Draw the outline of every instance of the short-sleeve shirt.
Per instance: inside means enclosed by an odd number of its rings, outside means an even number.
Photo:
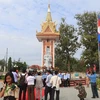
[[[19,81],[18,80],[18,74],[16,72],[12,72],[12,73],[14,77],[15,82]]]
[[[11,90],[11,86],[8,86],[7,84],[7,86],[4,93],[4,97],[9,96],[14,96],[17,100],[19,97],[19,89],[17,85],[15,84],[14,84],[16,88],[13,90]]]
[[[33,76],[29,76],[26,78],[28,85],[34,85],[34,83],[35,77]]]

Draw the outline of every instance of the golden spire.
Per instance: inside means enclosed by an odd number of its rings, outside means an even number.
[[[50,4],[48,4],[48,11],[46,19],[46,21],[50,22],[48,21],[52,21],[52,19],[50,9]]]

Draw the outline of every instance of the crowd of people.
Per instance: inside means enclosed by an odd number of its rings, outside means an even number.
[[[22,70],[21,74],[20,72],[19,74],[18,70],[15,69],[11,70],[5,75],[5,77],[4,83],[3,87],[0,92],[0,97],[4,97],[4,100],[26,100],[26,91],[28,95],[28,100],[43,100],[42,92],[43,88],[45,88],[44,95],[45,96],[44,99],[47,100],[48,100],[48,95],[49,93],[49,98],[50,100],[54,100],[55,92],[56,90],[56,100],[59,100],[59,94],[60,92],[59,87],[61,83],[61,79],[58,75],[58,71],[54,71],[56,72],[54,73],[53,74],[51,70],[48,70],[44,73],[32,71],[28,71],[28,73],[26,70]],[[36,90],[36,93],[33,92]]]
[[[23,69],[21,73],[17,72],[19,71],[15,69],[11,70],[5,75],[4,83],[3,87],[0,92],[0,97],[4,97],[4,100],[26,100],[26,92],[28,96],[28,100],[54,100],[56,93],[56,100],[61,100],[59,99],[60,93],[60,87],[64,86],[65,87],[70,87],[70,74],[68,72],[63,74],[57,71],[53,72],[51,70],[47,70],[46,72],[27,71]],[[96,85],[96,75],[93,71],[92,73],[87,73],[87,76],[90,80],[91,88],[93,96],[92,98],[99,98],[99,97]],[[86,99],[87,94],[85,90],[85,87],[81,84],[83,83],[76,83],[75,88],[76,89],[79,91],[78,98],[79,96],[80,100],[84,100],[85,97]],[[44,99],[42,93],[43,89],[44,87]],[[35,90],[35,94],[34,92]]]

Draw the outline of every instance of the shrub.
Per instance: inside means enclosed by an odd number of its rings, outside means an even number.
[[[99,90],[100,86],[100,76],[97,80],[97,87]]]
[[[1,75],[0,78],[2,80],[4,80],[5,75]]]

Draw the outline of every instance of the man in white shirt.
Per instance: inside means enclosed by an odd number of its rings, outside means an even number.
[[[52,84],[52,96],[51,100],[54,100],[55,90],[56,92],[56,100],[59,100],[59,95],[60,91],[59,87],[61,83],[61,79],[58,75],[58,71],[55,71],[55,75],[51,77],[50,83]]]
[[[16,70],[17,69],[13,68],[12,72],[14,79],[14,80],[17,85],[18,79],[18,73],[17,75]]]
[[[67,87],[67,73],[65,73],[64,76],[64,87]]]
[[[46,82],[45,91],[45,100],[47,100],[48,94],[48,92],[50,96],[50,100],[53,100],[51,98],[51,94],[52,90],[51,92],[51,86],[52,86],[50,82],[50,80],[52,76],[50,69],[49,71],[48,69],[47,74],[48,74],[45,82]]]

